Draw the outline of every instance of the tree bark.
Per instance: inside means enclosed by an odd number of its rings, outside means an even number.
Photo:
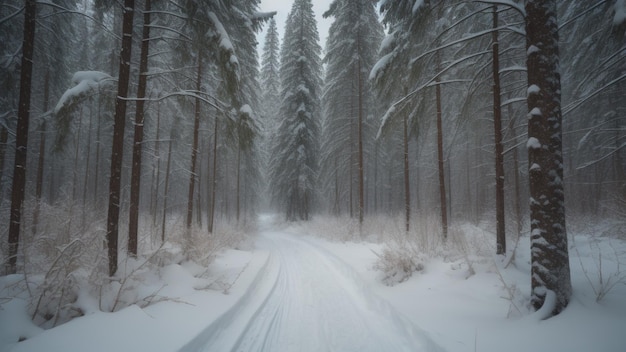
[[[191,228],[193,216],[193,207],[194,199],[193,201],[196,174],[195,173],[197,160],[200,118],[200,99],[196,99],[195,104],[193,139],[191,158],[190,176],[188,196],[187,217],[186,225],[189,230]],[[200,53],[198,53],[198,61],[196,83],[196,90],[199,92],[201,88],[202,62],[202,58]]]
[[[35,236],[37,232],[43,187],[43,178],[45,157],[46,133],[46,121],[43,120],[38,130],[40,136],[38,152],[37,172],[36,176],[35,207],[33,211],[33,217],[32,232]],[[49,101],[49,89],[50,73],[48,68],[44,77],[44,91],[43,112],[47,112]]]
[[[20,93],[18,107],[18,118],[16,132],[16,144],[12,186],[11,207],[8,242],[8,255],[7,274],[16,274],[17,256],[22,218],[22,209],[25,193],[26,171],[27,148],[29,125],[29,117],[31,90],[34,44],[35,38],[36,14],[36,4],[35,0],[25,0],[25,7],[21,65],[20,80]]]
[[[553,307],[548,307],[553,315],[560,313],[568,304],[572,292],[570,274],[564,204],[562,150],[562,118],[560,102],[561,94],[559,67],[558,26],[555,0],[527,0],[525,5],[527,17],[525,23],[526,33],[528,88],[527,101],[528,111],[528,142],[530,201],[531,239],[531,304],[536,309],[540,309],[546,301],[546,297],[552,292],[556,297],[556,301]]]
[[[359,58],[357,63],[358,97],[358,167],[359,189],[359,218],[360,230],[364,219],[364,167],[363,144],[363,88],[361,68],[360,36],[356,36],[358,42],[357,47],[359,52],[357,54]]]
[[[213,154],[212,187],[212,191],[210,211],[210,216],[208,226],[208,232],[211,233],[213,232],[215,213],[216,196],[217,180],[217,171],[216,173],[217,166],[217,162],[218,154],[217,156],[218,124],[218,117],[216,112],[215,119],[214,131],[213,150]]]
[[[502,123],[500,79],[499,74],[499,58],[498,27],[498,20],[497,5],[493,5],[492,55],[493,94],[494,142],[495,140],[495,181],[496,188],[495,192],[496,200],[496,254],[506,254],[505,222],[504,187],[504,168],[502,136]]]
[[[4,124],[0,124],[0,180],[4,180],[4,169],[6,154],[8,138],[8,130]],[[2,182],[0,182],[0,196],[3,192],[4,191]]]
[[[157,104],[156,134],[154,144],[154,159],[157,161],[153,163],[152,185],[151,200],[151,212],[153,219],[153,226],[156,227],[158,215],[158,202],[160,186],[160,167],[161,163],[160,148],[160,117],[161,104],[157,102]]]
[[[438,172],[439,184],[440,206],[440,211],[442,230],[442,236],[445,242],[447,238],[448,228],[446,191],[445,180],[445,172],[443,148],[442,113],[441,88],[441,80],[439,74],[441,71],[441,54],[439,50],[435,54],[435,64],[437,75],[435,82],[436,108],[437,141]],[[437,21],[443,17],[443,2],[438,5],[438,10]]]
[[[436,105],[437,113],[436,111],[437,137],[438,172],[439,182],[440,208],[440,212],[442,228],[442,236],[445,241],[447,238],[448,227],[447,216],[447,205],[446,196],[445,175],[444,166],[443,143],[442,120],[442,113],[441,90],[440,80],[438,77],[435,82],[436,98]],[[437,71],[440,72],[440,61],[439,54],[437,54]]]
[[[98,93],[97,116],[96,139],[95,143],[96,147],[95,161],[94,187],[93,197],[96,209],[100,210],[101,203],[98,191],[99,191],[99,185],[100,163],[100,155],[101,143],[100,139],[101,135],[101,124],[102,120],[101,113],[102,97],[99,90]]]
[[[409,167],[408,132],[408,117],[406,112],[403,118],[403,147],[404,169],[404,178],[405,218],[405,230],[408,234],[410,227],[410,198]]]
[[[151,0],[145,0],[144,13],[144,18],[141,49],[140,54],[140,61],[136,108],[134,130],[134,136],[132,160],[130,200],[129,215],[128,252],[131,256],[136,257],[138,249],[138,222],[141,181],[142,151],[145,110],[144,111],[147,80],[150,28],[150,22]]]
[[[161,229],[161,243],[163,244],[165,241],[166,217],[167,215],[169,183],[171,163],[172,151],[172,142],[173,132],[170,132],[170,136],[168,148],[168,152],[166,166],[164,185],[163,210]]]
[[[237,165],[236,186],[236,218],[237,224],[239,224],[240,218],[240,180],[241,174],[240,176],[241,166],[241,145],[238,145],[237,152]]]
[[[115,107],[111,161],[109,188],[109,198],[107,222],[107,239],[109,270],[109,275],[112,276],[117,272],[119,219],[122,164],[123,158],[123,147],[126,115],[126,111],[130,73],[130,64],[132,45],[132,35],[134,11],[134,0],[124,0],[123,25],[122,33],[123,33],[119,67],[118,90]]]

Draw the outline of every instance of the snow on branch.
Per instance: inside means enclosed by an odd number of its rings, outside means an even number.
[[[371,71],[370,70],[369,80],[375,80],[380,73],[388,66],[390,61],[393,56],[394,52],[393,51],[381,57],[375,64]]]
[[[219,105],[220,103],[223,107],[228,105],[218,100],[217,101],[215,97],[205,92],[194,90],[180,90],[182,91],[171,92],[157,98],[144,98],[140,99],[135,97],[124,98],[118,97],[120,99],[127,101],[135,101],[139,100],[155,102],[161,101],[171,97],[177,97],[181,96],[186,97],[190,97],[202,101],[221,112],[225,112],[225,109]]]
[[[562,114],[564,116],[579,107],[592,98],[606,89],[622,80],[626,79],[626,73],[609,82],[603,86],[597,89],[586,96],[572,103],[564,108]]]
[[[591,161],[588,162],[582,165],[577,167],[576,170],[581,170],[596,164],[610,157],[615,154],[620,152],[622,149],[626,148],[626,142],[624,142],[618,147],[609,152],[603,156],[595,160]]]
[[[595,4],[591,6],[584,11],[582,11],[575,16],[566,20],[559,24],[559,30],[571,23],[575,23],[577,19],[584,16],[588,13],[592,11],[599,6],[605,3],[606,3],[607,0],[600,0]],[[617,10],[617,3],[616,6],[616,12]],[[622,0],[618,0],[618,2],[620,1],[624,1]]]
[[[116,80],[106,73],[98,71],[77,71],[72,78],[73,87],[65,91],[57,103],[54,109],[54,114],[58,114],[63,112],[63,110],[67,109],[77,101],[103,86],[111,86]]]
[[[266,21],[275,16],[278,13],[275,11],[271,11],[273,12],[255,12],[252,17],[252,20],[257,20]]]
[[[426,82],[409,93],[404,97],[395,102],[392,107],[396,106],[411,98],[411,97],[419,92],[425,88],[432,86],[436,79],[449,70],[458,64],[464,62],[469,59],[472,58],[492,53],[490,50],[486,51],[479,52],[463,57],[452,62],[447,66],[437,73]],[[438,84],[442,84],[442,82],[437,82]],[[452,82],[458,82],[457,80]]]
[[[412,59],[411,64],[431,54],[446,48],[462,43],[467,42],[480,37],[486,35],[490,34],[495,31],[510,30],[521,35],[525,35],[524,31],[520,29],[516,29],[508,25],[504,25],[496,28],[492,28],[474,33],[469,33],[465,36],[463,38],[445,43],[438,47],[426,51],[420,55]]]
[[[215,13],[209,11],[208,16],[212,22],[215,28],[214,28],[219,39],[219,44],[222,49],[232,52],[234,52],[234,47],[226,30],[221,22],[218,18]]]

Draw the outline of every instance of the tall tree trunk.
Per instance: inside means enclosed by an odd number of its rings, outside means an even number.
[[[212,164],[211,159],[211,142],[208,142],[207,151],[206,174],[207,183],[206,192],[206,215],[207,229],[210,223],[211,213],[211,193],[212,191],[211,174],[212,176],[211,169]]]
[[[37,174],[36,176],[35,207],[33,213],[32,233],[35,235],[37,232],[37,226],[38,226],[43,186],[43,178],[45,157],[46,135],[46,122],[44,118],[38,130],[40,136],[38,152]],[[44,91],[43,112],[47,112],[49,103],[49,88],[50,74],[49,69],[47,69],[44,78]]]
[[[91,142],[91,134],[93,122],[93,110],[90,106],[89,113],[89,121],[87,129],[87,141],[88,139],[87,148],[85,155],[86,159],[84,165],[84,172],[83,183],[82,198],[81,205],[82,203],[81,222],[81,229],[83,229],[85,225],[86,221],[87,205],[87,198],[88,184],[90,172],[91,152],[92,143]]]
[[[3,190],[4,192],[2,181],[4,178],[4,169],[6,154],[8,138],[8,130],[4,124],[0,124],[0,195],[3,195]]]
[[[505,220],[504,189],[504,162],[503,158],[502,129],[501,95],[499,71],[499,63],[498,20],[497,5],[493,5],[492,55],[493,94],[494,142],[495,140],[495,166],[496,188],[495,192],[496,200],[496,254],[506,254]]]
[[[121,180],[126,112],[126,99],[128,95],[130,72],[130,64],[132,45],[132,35],[134,11],[134,0],[124,0],[123,16],[122,43],[120,57],[118,85],[118,90],[115,107],[114,126],[111,157],[111,161],[109,189],[109,198],[107,222],[107,239],[109,270],[109,275],[112,276],[116,273],[118,265],[118,241],[119,223]]]
[[[404,170],[404,187],[405,209],[405,231],[408,233],[410,229],[410,198],[409,167],[409,151],[408,144],[409,146],[408,135],[408,113],[405,113],[403,119],[403,148]]]
[[[97,115],[96,139],[95,143],[96,147],[95,161],[94,186],[93,198],[95,203],[95,207],[99,212],[100,208],[100,198],[98,193],[99,189],[100,160],[100,156],[101,142],[100,140],[101,136],[101,121],[102,123],[101,111],[102,97],[99,90],[98,94]]]
[[[442,234],[445,241],[447,238],[448,227],[447,216],[447,207],[446,194],[445,177],[444,164],[443,143],[442,120],[442,112],[441,89],[440,80],[438,76],[435,83],[436,104],[437,144],[438,166],[439,191],[440,199],[440,211],[442,230]],[[439,54],[437,52],[436,57],[437,57],[436,62],[437,72],[440,72],[441,67]]]
[[[439,50],[435,54],[435,65],[437,72],[437,76],[435,80],[436,110],[437,140],[438,173],[439,185],[440,207],[440,211],[442,230],[442,234],[444,241],[447,239],[448,228],[447,211],[446,188],[445,183],[445,170],[443,148],[442,113],[441,86],[441,80],[439,74],[441,71],[441,54]],[[437,20],[440,20],[443,16],[443,2],[437,5],[438,9]],[[438,39],[436,43],[440,43]]]
[[[239,144],[237,151],[237,165],[236,186],[236,220],[237,224],[239,223],[240,219],[240,182],[241,160],[241,147]]]
[[[211,233],[213,232],[215,213],[216,196],[217,182],[217,157],[218,159],[217,151],[218,129],[218,117],[216,112],[215,119],[214,131],[213,148],[213,159],[212,182],[212,191],[210,211],[210,216],[208,226],[208,232]]]
[[[353,97],[350,97],[350,156],[349,179],[349,205],[350,219],[354,219],[354,194],[353,185],[354,177],[353,173],[354,167],[354,124],[353,115],[354,111],[353,102]],[[356,144],[358,145],[358,139]]]
[[[196,98],[195,105],[193,140],[191,157],[190,176],[188,196],[187,217],[186,225],[189,230],[191,228],[193,216],[194,191],[196,175],[195,173],[197,160],[200,119],[200,99]],[[201,89],[202,61],[201,53],[198,53],[198,59],[196,83],[196,89],[199,93]]]
[[[565,213],[563,183],[562,137],[561,90],[559,68],[558,25],[555,0],[527,0],[525,6],[527,15],[525,23],[526,33],[528,88],[527,102],[529,114],[528,127],[528,143],[530,200],[531,244],[531,303],[535,309],[540,309],[547,301],[548,294],[553,293],[556,297],[554,306],[548,307],[553,315],[560,313],[568,304],[572,292],[565,221]]]
[[[374,164],[373,171],[374,169],[373,184],[373,193],[374,191],[373,200],[373,212],[374,214],[378,213],[379,206],[378,205],[378,198],[379,190],[378,192],[379,187],[378,172],[379,149],[379,145],[378,141],[375,141],[374,160]]]
[[[138,222],[141,181],[142,151],[143,138],[144,120],[145,113],[144,110],[147,81],[148,61],[149,49],[151,0],[145,0],[143,29],[140,56],[139,78],[138,83],[136,108],[134,130],[134,136],[132,160],[131,183],[129,217],[128,252],[131,256],[136,257],[138,249]]]
[[[364,217],[364,167],[363,144],[363,88],[360,55],[361,57],[360,48],[360,37],[358,34],[357,39],[358,42],[357,47],[358,51],[357,54],[359,57],[357,66],[358,94],[358,166],[359,188],[359,222],[361,228]]]
[[[421,208],[420,195],[420,172],[419,164],[420,166],[419,157],[419,143],[416,143],[415,160],[416,158],[416,168],[414,178],[414,187],[415,199],[413,208],[415,209],[417,215]],[[418,218],[416,214],[416,216],[416,221]],[[418,136],[417,135],[416,139],[420,137]]]
[[[84,106],[81,106],[80,109],[78,129],[75,135],[75,148],[74,161],[72,169],[72,191],[70,200],[69,207],[67,214],[67,224],[66,231],[64,231],[64,239],[68,244],[71,239],[72,227],[74,216],[73,210],[76,204],[77,194],[78,181],[79,159],[79,152],[81,151],[81,147],[80,143],[82,134],[82,128],[84,116]]]
[[[154,159],[157,161],[153,163],[152,185],[151,200],[151,212],[153,219],[153,226],[156,227],[158,214],[158,202],[160,183],[160,165],[161,161],[160,152],[160,118],[161,104],[157,102],[157,104],[156,134],[154,144],[154,152],[155,154]]]
[[[161,228],[161,241],[162,245],[165,241],[165,237],[166,221],[168,202],[169,194],[169,183],[171,163],[172,151],[172,143],[173,131],[170,132],[170,137],[169,141],[167,158],[165,175],[164,186],[163,209],[162,221]]]
[[[517,147],[514,147],[512,153],[513,151],[513,163],[514,201],[514,206],[516,219],[517,237],[521,235],[523,228],[521,205],[521,193],[519,165],[519,152]],[[509,129],[513,137],[512,142],[513,146],[517,146],[517,136],[513,127],[513,120],[512,118],[513,114],[512,109],[510,103],[507,108],[508,111],[508,115],[511,120],[509,124]]]
[[[34,44],[35,38],[36,14],[36,4],[35,0],[25,0],[25,7],[20,80],[20,92],[18,108],[18,117],[16,133],[16,144],[12,185],[11,207],[8,242],[8,259],[7,274],[16,274],[17,256],[22,218],[22,209],[25,192],[27,147],[29,124],[29,117]]]
[[[339,216],[341,207],[340,202],[341,197],[340,196],[339,177],[338,162],[337,163],[338,156],[336,155],[334,159],[334,170],[335,174],[334,181],[335,185],[334,186],[334,214],[335,216]]]

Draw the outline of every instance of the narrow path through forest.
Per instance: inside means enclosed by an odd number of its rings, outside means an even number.
[[[355,271],[337,257],[303,237],[278,230],[266,229],[258,235],[257,248],[271,252],[268,261],[247,293],[235,307],[209,326],[193,340],[180,351],[392,351],[440,351],[425,332],[414,326],[386,302],[372,293]]]

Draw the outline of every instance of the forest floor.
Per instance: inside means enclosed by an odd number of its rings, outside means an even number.
[[[576,229],[570,232],[570,261],[574,291],[570,305],[559,316],[541,321],[527,306],[530,290],[528,237],[521,236],[514,258],[495,257],[485,242],[494,239],[492,234],[478,226],[465,224],[456,232],[465,234],[461,251],[424,244],[418,261],[414,255],[407,263],[400,254],[417,244],[394,239],[395,245],[378,240],[373,236],[341,238],[328,233],[344,231],[325,219],[307,224],[283,224],[267,216],[262,218],[254,246],[247,250],[225,249],[207,269],[190,262],[168,265],[151,277],[144,277],[142,290],[158,290],[160,301],[142,308],[134,304],[111,314],[99,311],[95,302],[82,302],[86,315],[45,331],[34,325],[27,313],[26,301],[18,298],[0,300],[0,351],[381,351],[574,351],[623,352],[626,348],[626,241],[607,234],[605,230]],[[13,277],[0,277],[0,297],[7,297],[2,287],[9,287]],[[16,342],[19,336],[27,337],[26,341]]]

